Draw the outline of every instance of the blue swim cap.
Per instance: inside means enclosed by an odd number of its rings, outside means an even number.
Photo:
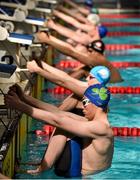
[[[89,73],[97,79],[101,84],[104,84],[108,83],[108,82],[110,78],[110,71],[107,67],[103,66],[96,66],[92,68]]]
[[[89,7],[90,8],[94,7],[93,6],[93,1],[91,0],[85,0],[85,5]]]
[[[92,103],[96,105],[97,107],[106,108],[110,99],[110,92],[104,85],[100,84],[94,84],[96,85],[89,86],[86,90],[84,94],[84,96],[88,98],[91,102]]]
[[[101,38],[103,38],[107,35],[108,31],[106,27],[102,25],[99,25],[98,28],[99,34]]]

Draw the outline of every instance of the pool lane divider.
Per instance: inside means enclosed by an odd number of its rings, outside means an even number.
[[[140,36],[140,31],[138,32],[125,32],[121,31],[123,32],[120,31],[118,32],[109,32],[107,33],[107,37],[120,36]]]
[[[82,64],[78,61],[72,60],[61,60],[60,62],[55,65],[55,67],[63,69],[70,68],[75,68],[81,65]],[[121,68],[136,67],[140,67],[140,62],[125,62],[117,61],[115,62],[111,62],[112,65],[117,68]]]
[[[108,18],[106,19],[111,18],[112,19],[116,18],[120,19],[123,18],[121,19],[127,18],[125,19],[132,18],[137,18],[135,19],[140,18],[140,14],[134,14],[130,13],[132,14],[99,14],[100,18]]]
[[[122,26],[120,27],[131,26],[131,27],[136,26],[136,27],[140,26],[140,22],[103,22],[102,25],[109,27],[115,27]]]
[[[140,128],[136,127],[112,127],[113,132],[114,136],[140,136]],[[45,125],[41,128],[43,129],[35,130],[35,134],[38,136],[49,136],[49,138],[54,130],[54,127],[50,125]]]
[[[112,127],[113,132],[114,136],[140,136],[140,128],[136,127]]]
[[[106,44],[105,46],[105,50],[112,51],[117,51],[124,50],[122,51],[133,49],[140,49],[140,44]]]
[[[140,87],[138,86],[139,87],[134,87],[128,86],[124,87],[120,86],[121,87],[111,86],[113,87],[108,87],[109,91],[110,89],[111,94],[140,94]],[[72,93],[71,91],[63,87],[57,86],[56,87],[51,89],[52,88],[50,88],[46,90],[46,88],[44,91],[54,94],[62,94],[60,95],[64,94],[68,95]]]

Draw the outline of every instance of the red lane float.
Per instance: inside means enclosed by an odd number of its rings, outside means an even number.
[[[105,22],[101,23],[105,26],[110,27],[118,27],[119,26],[123,27],[128,26],[140,26],[140,23],[136,22]]]
[[[140,47],[140,45],[128,44],[106,44],[105,49],[109,51],[117,51],[122,50],[125,51],[123,50],[135,49],[139,49]]]
[[[62,60],[55,66],[62,69],[69,68],[74,68],[79,66],[80,64],[81,66],[81,63],[77,61],[74,62],[69,60],[70,61],[66,60]],[[120,61],[116,62],[111,62],[111,65],[112,63],[114,67],[120,68],[135,67],[140,67],[140,62],[123,62]]]
[[[111,65],[112,63],[114,67],[121,68],[134,67],[140,67],[140,62],[121,62],[117,61],[119,62],[111,62]]]
[[[112,18],[110,19],[115,18],[120,18],[118,19],[123,18],[140,18],[140,14],[100,14],[100,17],[103,18]]]
[[[129,128],[131,127],[112,127],[113,132],[114,136],[140,136],[140,128],[134,127]]]
[[[110,37],[111,37],[114,36],[112,37],[117,36],[139,36],[140,34],[140,32],[108,32],[107,36]]]
[[[38,136],[40,136],[51,135],[54,129],[54,127],[49,125],[44,125],[42,129],[43,130],[35,130],[35,134]]]
[[[108,87],[111,93],[114,94],[140,94],[140,87],[131,87],[125,86],[127,87]],[[72,93],[71,91],[63,87],[57,86],[56,87],[52,89],[48,89],[49,94],[50,93],[57,94],[64,94],[68,95]]]
[[[63,68],[74,68],[79,66],[80,64],[81,66],[81,63],[77,61],[67,60],[61,60],[57,65],[56,63],[56,67]]]
[[[130,87],[126,86],[128,87],[108,87],[111,93],[114,94],[140,94],[140,87]]]
[[[63,87],[57,86],[56,87],[52,89],[48,89],[47,92],[55,94],[64,94],[68,95],[72,93],[71,91]]]

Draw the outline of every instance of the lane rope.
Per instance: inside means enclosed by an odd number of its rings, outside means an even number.
[[[127,87],[121,86],[119,87],[115,86],[111,86],[113,87],[108,87],[108,88],[112,94],[140,94],[140,88],[139,86],[137,87],[125,86]],[[60,86],[56,86],[55,88],[51,88],[47,89],[47,92],[55,94],[64,94],[68,95],[72,93],[71,91],[65,88]]]
[[[140,45],[138,44],[106,44],[105,49],[109,51],[118,51],[123,50],[123,51],[131,49],[140,49]]]
[[[112,27],[122,26],[120,27],[128,26],[140,26],[140,23],[138,22],[103,22],[102,24],[105,26]]]
[[[108,32],[107,36],[109,37],[120,36],[140,36],[140,32]]]
[[[108,18],[106,19],[111,18],[111,19],[116,18],[120,18],[118,19],[125,18],[137,18],[135,19],[140,18],[140,14],[100,14],[100,17],[103,18]]]
[[[56,63],[55,67],[63,69],[68,68],[75,68],[79,66],[80,64],[81,66],[81,63],[77,61],[69,60],[61,60],[57,65]],[[117,68],[121,68],[136,67],[140,67],[140,62],[125,62],[117,61],[115,62],[111,62],[112,65]]]
[[[140,128],[136,127],[112,127],[113,132],[114,136],[140,136]]]

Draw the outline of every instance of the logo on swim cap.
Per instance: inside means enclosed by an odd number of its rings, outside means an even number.
[[[101,100],[106,100],[107,99],[107,95],[106,92],[107,94],[107,89],[104,87],[100,88],[102,89],[94,88],[91,89],[93,93],[94,93],[98,94]]]
[[[110,92],[104,85],[100,84],[94,84],[96,85],[89,86],[86,90],[84,94],[84,96],[88,98],[91,102],[92,103],[96,105],[97,107],[106,108],[110,99]]]
[[[106,78],[108,78],[108,74],[106,70],[107,69],[102,69],[98,72],[103,76],[101,77],[105,79]]]

